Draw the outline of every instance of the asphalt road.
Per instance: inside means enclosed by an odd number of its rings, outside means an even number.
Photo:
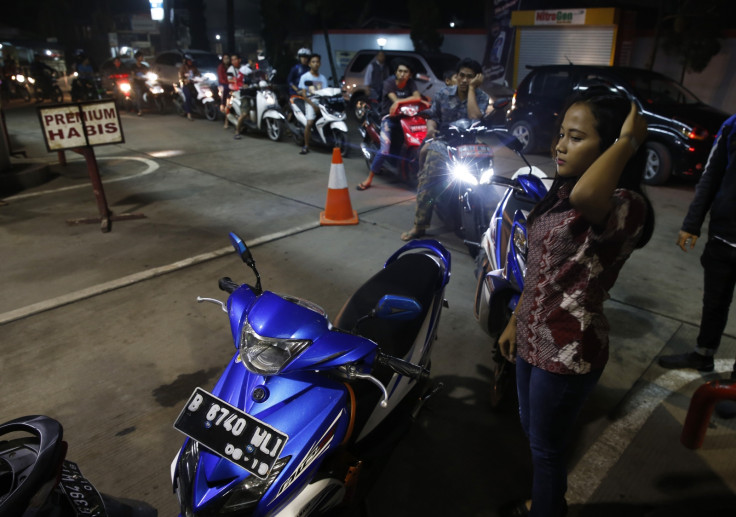
[[[44,149],[34,107],[12,104],[5,112],[13,149],[25,149],[28,159],[13,158],[15,176],[42,164],[49,165],[43,183],[3,193],[6,205],[0,207],[0,256],[3,264],[0,288],[0,381],[6,398],[0,408],[0,422],[28,414],[47,414],[63,422],[70,457],[102,492],[149,501],[165,516],[179,512],[170,488],[169,465],[184,438],[171,427],[183,403],[196,385],[209,390],[234,350],[225,315],[214,305],[196,303],[196,295],[223,298],[216,285],[221,275],[250,281],[249,272],[229,250],[227,232],[236,231],[251,245],[266,289],[309,298],[334,315],[348,296],[402,244],[397,236],[412,225],[414,193],[401,184],[381,176],[366,193],[353,189],[367,174],[352,124],[355,152],[344,163],[352,206],[361,216],[358,226],[319,227],[319,213],[324,207],[332,153],[317,149],[302,157],[293,141],[274,142],[253,134],[235,142],[219,123],[148,114],[140,118],[123,113],[125,144],[95,148],[112,212],[144,214],[144,219],[114,222],[110,233],[102,233],[96,224],[68,225],[67,221],[97,215],[84,163],[71,152],[66,167]],[[703,449],[691,452],[680,445],[679,435],[691,393],[705,381],[730,371],[736,350],[736,319],[731,317],[715,374],[703,376],[690,372],[666,372],[655,365],[658,353],[690,350],[698,331],[702,277],[698,251],[684,254],[674,246],[675,235],[693,192],[690,185],[675,184],[648,190],[658,215],[655,235],[648,247],[636,253],[624,267],[606,310],[612,324],[612,358],[582,417],[570,466],[570,515],[703,515],[702,509],[736,509],[735,423],[714,418]],[[442,241],[453,253],[452,278],[433,356],[433,378],[444,385],[390,458],[385,473],[366,501],[370,515],[396,516],[433,515],[494,516],[494,508],[511,498],[527,496],[531,474],[526,443],[513,412],[489,411],[489,346],[472,315],[475,264],[460,240],[435,220],[429,235]],[[499,148],[497,170],[510,173],[522,164]],[[545,156],[533,156],[533,161],[548,172],[551,164]]]

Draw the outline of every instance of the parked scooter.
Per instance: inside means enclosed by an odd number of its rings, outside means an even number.
[[[192,112],[204,116],[207,120],[214,121],[217,119],[220,105],[219,97],[217,93],[217,85],[212,83],[209,79],[200,76],[194,78],[191,82],[194,88],[192,95]],[[175,83],[174,88],[173,101],[177,111],[181,115],[185,115],[184,104],[186,101],[182,88],[190,86]]]
[[[527,240],[526,218],[531,210],[547,193],[547,188],[542,180],[546,175],[538,168],[532,167],[521,152],[523,145],[515,137],[508,135],[504,140],[505,144],[524,160],[526,166],[519,169],[511,179],[496,175],[490,176],[488,184],[502,186],[506,189],[497,205],[480,243],[469,243],[481,251],[476,257],[477,283],[474,304],[474,315],[483,330],[490,336],[492,341],[493,379],[491,394],[491,407],[498,408],[506,397],[508,390],[513,390],[514,366],[501,355],[498,340],[509,320],[523,289],[526,270]]]
[[[45,416],[27,416],[0,425],[0,476],[0,514],[4,517],[156,517],[158,511],[144,502],[115,498],[101,493],[85,478],[76,464],[66,459],[67,443],[62,440],[63,430],[60,422]]]
[[[271,83],[277,70],[270,67],[265,60],[261,60],[259,70],[252,73],[253,81],[250,85],[231,93],[230,105],[227,116],[229,122],[236,126],[243,110],[249,114],[242,121],[241,131],[247,129],[253,131],[265,131],[271,141],[279,141],[283,133],[285,118],[279,106],[276,94],[273,89]]]
[[[383,162],[382,169],[392,173],[411,186],[416,188],[417,182],[419,148],[426,137],[427,127],[426,122],[420,112],[430,107],[430,103],[423,99],[404,99],[397,102],[394,110],[388,115],[399,119],[401,129],[391,136],[391,147],[388,158]],[[369,170],[376,155],[380,150],[381,119],[377,104],[369,103],[364,103],[365,118],[359,129],[362,137],[361,148]]]
[[[317,118],[311,132],[311,142],[331,148],[338,147],[343,157],[348,156],[349,148],[347,136],[348,132],[346,121],[346,103],[339,88],[323,88],[311,94],[309,98],[318,108]],[[292,95],[290,99],[291,112],[287,118],[287,123],[297,145],[304,145],[304,133],[307,121],[305,113],[305,99],[298,95]],[[310,80],[305,83],[310,86]]]
[[[233,246],[255,275],[255,286],[236,284],[228,278],[220,279],[219,288],[231,293],[227,303],[203,297],[198,300],[218,303],[227,314],[237,351],[210,394],[198,386],[185,404],[174,426],[189,437],[171,465],[172,482],[181,506],[181,514],[188,516],[234,513],[251,516],[308,516],[349,505],[356,489],[365,488],[363,477],[374,467],[373,458],[386,458],[384,447],[393,445],[426,399],[431,351],[442,309],[446,304],[443,293],[450,277],[450,253],[437,241],[421,240],[408,243],[388,258],[383,269],[373,276],[346,303],[331,325],[326,312],[311,301],[262,290],[254,259],[243,241],[230,233]]]

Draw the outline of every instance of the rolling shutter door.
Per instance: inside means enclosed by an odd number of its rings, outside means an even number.
[[[615,26],[598,26],[594,27],[526,27],[521,29],[515,84],[517,85],[528,73],[527,65],[567,64],[571,61],[574,65],[611,65],[613,61],[615,30]]]

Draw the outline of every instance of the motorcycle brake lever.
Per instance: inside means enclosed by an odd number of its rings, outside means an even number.
[[[228,311],[225,303],[219,300],[213,298],[201,297],[197,296],[197,302],[199,303],[204,302],[208,302],[216,304],[220,306],[223,311],[223,312],[227,313]]]

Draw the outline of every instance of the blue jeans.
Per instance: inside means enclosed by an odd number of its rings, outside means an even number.
[[[566,454],[574,428],[575,421],[583,404],[601,376],[603,369],[580,375],[564,375],[551,373],[526,363],[523,359],[517,356],[516,367],[518,396],[521,423],[530,443],[533,467],[532,508],[530,513],[531,517],[561,517],[565,511],[565,495],[567,488],[567,461]]]

